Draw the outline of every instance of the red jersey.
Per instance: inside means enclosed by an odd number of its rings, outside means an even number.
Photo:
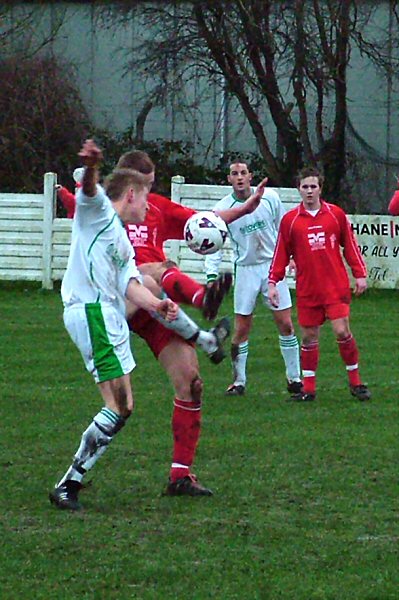
[[[358,246],[345,212],[338,206],[321,201],[321,207],[316,216],[312,216],[304,207],[303,203],[286,213],[282,218],[275,250],[269,274],[269,282],[276,283],[284,278],[286,267],[291,256],[294,260],[296,265],[296,283],[297,305],[309,307],[350,301],[350,281],[342,257],[341,250],[355,278],[362,278],[367,276],[366,266],[359,251]]]
[[[174,202],[163,196],[153,193],[149,193],[147,198],[148,206],[145,221],[139,224],[134,224],[130,223],[126,225],[126,230],[130,241],[135,250],[135,259],[137,265],[150,262],[164,262],[166,259],[163,249],[164,242],[170,239],[183,239],[183,230],[187,219],[197,212],[196,210],[186,207]],[[65,188],[61,188],[58,192],[61,200],[68,211],[67,218],[73,218],[76,204],[74,195],[69,192]]]
[[[129,239],[135,251],[135,257],[137,265],[150,262],[164,262],[166,259],[163,249],[164,242],[170,239],[183,239],[183,232],[184,226],[188,218],[197,212],[193,209],[178,204],[161,195],[150,193],[148,196],[148,209],[146,215],[145,221],[139,224],[127,224],[126,227]]]
[[[399,216],[399,190],[396,190],[392,197],[390,202],[388,208],[389,213],[393,216]]]
[[[73,219],[76,205],[75,195],[66,188],[62,187],[57,190],[58,196],[67,212],[67,218]]]

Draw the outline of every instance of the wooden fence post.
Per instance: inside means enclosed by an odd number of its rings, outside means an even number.
[[[55,186],[57,182],[57,174],[49,172],[44,175],[44,192],[43,215],[43,226],[42,265],[42,287],[45,289],[53,289],[52,268],[52,246],[53,222],[55,215],[56,197]]]

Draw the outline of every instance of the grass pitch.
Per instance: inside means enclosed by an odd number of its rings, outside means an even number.
[[[84,510],[78,514],[59,511],[49,504],[48,492],[69,464],[84,429],[101,406],[100,398],[63,326],[61,301],[57,293],[44,293],[33,287],[0,285],[1,332],[0,409],[0,599],[141,599],[356,600],[385,600],[398,598],[398,435],[399,345],[397,333],[398,292],[370,292],[352,304],[352,327],[361,352],[361,371],[373,394],[372,402],[361,404],[349,395],[345,371],[327,323],[322,333],[317,402],[304,405],[287,403],[282,360],[278,351],[277,334],[269,312],[259,304],[250,341],[249,376],[246,397],[224,398],[223,391],[231,381],[229,359],[217,367],[200,357],[205,387],[202,436],[194,471],[216,494],[211,498],[168,498],[160,496],[167,479],[171,453],[170,417],[173,394],[167,378],[140,339],[132,341],[138,366],[133,375],[136,409],[130,421],[86,479],[94,481],[81,495]],[[222,313],[233,312],[228,299]]]

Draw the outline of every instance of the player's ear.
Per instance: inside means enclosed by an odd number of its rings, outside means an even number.
[[[128,203],[131,204],[133,203],[135,198],[134,190],[131,186],[128,191],[127,196]]]

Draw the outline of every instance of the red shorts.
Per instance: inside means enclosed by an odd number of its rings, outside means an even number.
[[[346,303],[334,303],[336,304],[322,305],[310,307],[297,305],[297,315],[299,324],[303,327],[313,327],[322,325],[326,319],[333,320],[348,317],[350,313],[350,305]]]
[[[183,339],[171,330],[165,327],[155,319],[147,312],[140,309],[134,314],[132,318],[128,320],[129,329],[138,334],[141,338],[145,340],[147,344],[157,359],[163,349],[175,338],[182,340]]]

